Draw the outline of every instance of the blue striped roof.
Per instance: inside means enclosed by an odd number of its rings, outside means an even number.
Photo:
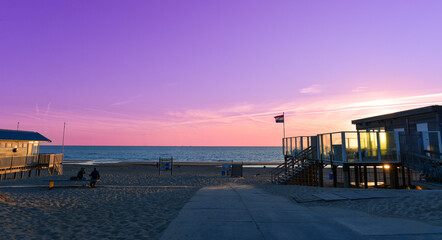
[[[0,129],[0,140],[14,140],[33,141],[44,141],[51,142],[51,140],[45,137],[39,133],[38,132],[26,131],[16,130],[12,130]]]

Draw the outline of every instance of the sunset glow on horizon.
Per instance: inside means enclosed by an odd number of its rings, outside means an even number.
[[[442,2],[438,1],[272,1],[2,1],[0,5],[0,115],[0,129],[15,129],[20,121],[20,130],[38,131],[58,145],[62,139],[63,123],[66,122],[66,145],[194,146],[281,146],[282,125],[275,122],[273,116],[285,113],[286,136],[312,135],[329,132],[355,129],[350,120],[442,103]]]

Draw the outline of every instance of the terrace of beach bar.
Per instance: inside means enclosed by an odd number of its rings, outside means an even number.
[[[423,108],[352,121],[357,125],[358,131],[346,131],[316,134],[316,136],[301,136],[284,138],[282,143],[285,162],[274,170],[272,176],[272,182],[287,184],[314,185],[323,186],[324,182],[334,186],[353,187],[389,187],[393,188],[408,187],[412,185],[412,181],[422,179],[433,181],[442,181],[441,162],[441,144],[440,119],[441,110],[440,106],[432,106]]]

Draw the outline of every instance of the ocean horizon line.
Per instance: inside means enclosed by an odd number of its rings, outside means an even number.
[[[156,160],[162,156],[173,156],[176,161],[204,161],[228,161],[232,160],[237,161],[256,161],[260,162],[269,161],[280,161],[283,157],[281,147],[259,146],[169,146],[91,146],[65,145],[64,150],[64,160],[85,160],[113,162],[118,161],[145,161]],[[62,145],[44,145],[40,147],[40,153],[53,153],[62,151]]]

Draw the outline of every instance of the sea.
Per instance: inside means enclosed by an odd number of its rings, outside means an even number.
[[[243,162],[279,162],[283,161],[282,147],[200,147],[178,146],[64,146],[64,160],[87,162],[91,164],[98,163],[132,162],[143,161],[158,161],[159,157],[173,157],[174,161],[187,162]],[[52,145],[40,145],[40,153],[61,153],[63,147]]]

